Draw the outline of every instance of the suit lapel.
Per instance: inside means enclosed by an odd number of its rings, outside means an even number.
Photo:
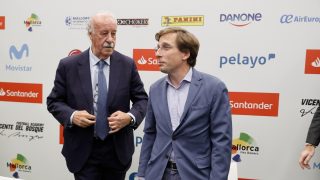
[[[156,91],[155,94],[160,94],[156,96],[154,104],[158,105],[156,109],[159,110],[160,113],[158,114],[162,117],[160,117],[160,121],[165,121],[165,125],[166,123],[168,125],[168,129],[170,129],[172,133],[172,127],[170,115],[168,107],[167,96],[167,83],[165,78],[163,78],[163,80],[160,84],[160,88],[156,87]],[[162,123],[164,122],[159,122]]]
[[[91,74],[90,69],[89,54],[89,50],[86,50],[82,55],[78,63],[78,71],[79,77],[81,84],[82,91],[83,91],[88,104],[92,105],[91,107],[90,105],[90,109],[93,110],[93,95],[92,89]]]
[[[119,62],[118,57],[116,54],[116,51],[114,51],[110,58],[109,78],[108,95],[108,104],[110,105],[113,100],[114,96],[115,95],[112,95],[116,93],[116,89],[118,86],[119,81],[121,73],[120,69],[121,69]]]

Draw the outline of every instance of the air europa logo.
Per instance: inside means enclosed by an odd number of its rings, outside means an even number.
[[[1,82],[0,82],[0,101],[18,102],[35,103],[42,103],[42,84],[19,83]]]
[[[155,54],[155,50],[153,49],[133,49],[133,58],[137,66],[138,70],[147,71],[159,71],[160,69],[158,64],[158,60],[156,58]]]
[[[305,74],[320,74],[320,49],[307,49],[306,52],[305,69]]]
[[[300,23],[320,23],[320,17],[312,16],[302,16],[290,14],[285,14],[280,17],[280,23],[283,24]]]
[[[194,15],[190,16],[162,16],[161,25],[162,26],[203,26],[204,24],[204,16],[202,15]]]
[[[232,112],[232,114],[237,115],[244,115],[263,116],[278,116],[279,97],[279,93],[271,93],[249,92],[229,92],[230,103]]]

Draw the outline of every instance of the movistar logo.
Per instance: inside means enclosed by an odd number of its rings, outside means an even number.
[[[13,60],[13,56],[14,57],[18,60],[19,60],[23,57],[24,53],[27,58],[29,55],[29,48],[27,44],[23,44],[21,48],[18,50],[16,46],[12,45],[9,49],[9,55],[11,60]]]

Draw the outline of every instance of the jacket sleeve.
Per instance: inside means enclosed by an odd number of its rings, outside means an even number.
[[[210,132],[212,152],[211,157],[211,166],[210,179],[215,180],[227,180],[229,171],[231,158],[232,140],[232,122],[230,106],[227,87],[226,89],[225,84],[221,82],[217,84],[216,92],[213,98],[214,98],[212,102],[210,116]]]
[[[320,141],[320,106],[319,106],[316,111],[311,122],[308,132],[306,142],[313,145],[318,146]]]

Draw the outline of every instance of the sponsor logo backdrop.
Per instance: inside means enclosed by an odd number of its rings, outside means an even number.
[[[60,59],[69,55],[77,54],[87,49],[91,43],[86,32],[86,25],[91,15],[108,7],[116,15],[118,24],[117,50],[133,58],[139,70],[147,92],[152,83],[164,75],[159,70],[154,51],[156,44],[154,36],[160,29],[170,26],[181,26],[189,30],[199,38],[201,45],[196,67],[197,69],[216,76],[223,80],[228,86],[233,116],[233,148],[232,161],[237,163],[239,179],[283,180],[320,179],[319,150],[311,162],[312,170],[302,171],[298,165],[298,157],[303,147],[307,130],[320,98],[320,87],[319,83],[320,73],[320,4],[320,0],[294,1],[242,1],[175,1],[165,0],[158,2],[143,0],[138,3],[134,1],[98,0],[86,1],[82,0],[61,2],[44,0],[40,1],[36,0],[24,1],[12,0],[0,5],[0,35],[1,39],[0,58],[0,107],[1,111],[0,132],[1,151],[0,156],[0,176],[4,176],[29,180],[72,180],[73,176],[67,170],[64,159],[60,152],[63,144],[63,130],[58,123],[46,110],[46,98],[52,87],[56,69]],[[126,180],[135,180],[140,150],[143,139],[143,123],[135,132],[135,152],[132,165],[127,174]]]

